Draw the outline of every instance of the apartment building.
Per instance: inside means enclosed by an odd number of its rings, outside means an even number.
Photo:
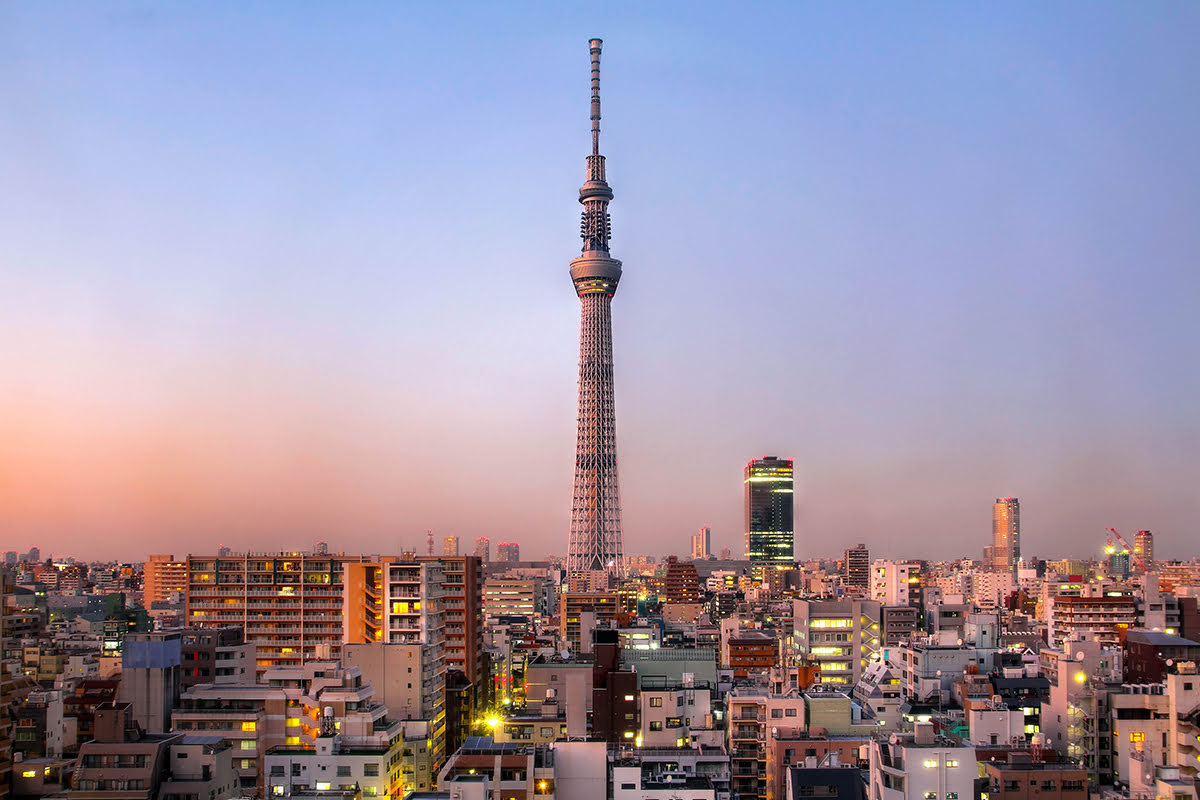
[[[149,610],[152,603],[167,603],[172,595],[186,593],[189,581],[188,561],[177,561],[172,554],[151,554],[143,565],[143,606]]]
[[[1051,597],[1046,609],[1048,624],[1048,638],[1052,646],[1060,647],[1065,639],[1076,633],[1089,632],[1104,644],[1116,645],[1120,642],[1121,632],[1138,625],[1137,599],[1132,596],[1059,596]]]
[[[997,800],[1070,800],[1086,800],[1088,793],[1087,772],[1081,768],[1070,764],[1035,762],[1028,753],[1009,752],[1006,761],[991,761],[983,763],[989,795]]]
[[[618,599],[615,593],[595,593],[563,592],[559,605],[560,615],[560,635],[567,649],[572,653],[591,652],[592,634],[596,629],[613,625],[618,614]]]
[[[932,723],[917,722],[911,734],[893,734],[886,739],[874,739],[869,744],[869,800],[970,800],[976,797],[976,785],[978,770],[975,748],[956,745],[952,741],[935,736]]]
[[[731,790],[734,796],[747,800],[754,798],[761,800],[783,800],[780,791],[780,780],[785,771],[772,760],[777,749],[773,745],[776,738],[806,731],[805,697],[797,691],[781,695],[750,687],[736,687],[726,696],[727,722],[727,746],[731,761]]]
[[[256,670],[260,674],[277,667],[297,667],[309,660],[340,659],[343,636],[343,586],[345,565],[362,562],[364,557],[321,554],[285,552],[219,556],[188,556],[186,619],[189,627],[224,627],[232,624],[241,626],[245,632],[245,641],[256,647]]]
[[[230,742],[241,788],[262,794],[266,776],[264,767],[267,754],[280,748],[296,751],[315,751],[325,725],[329,720],[340,736],[341,746],[377,749],[381,740],[400,739],[403,727],[375,697],[375,689],[364,681],[360,669],[329,662],[311,662],[299,667],[274,668],[266,672],[259,683],[251,685],[199,685],[184,692],[172,717],[175,731],[219,735]],[[399,756],[387,775],[397,787],[401,785],[402,764]]]

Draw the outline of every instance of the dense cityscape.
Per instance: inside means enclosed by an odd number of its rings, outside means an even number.
[[[623,580],[568,571],[562,560],[523,560],[519,543],[429,536],[425,551],[385,555],[337,553],[322,541],[304,552],[152,554],[142,563],[91,563],[29,551],[3,554],[4,763],[9,797],[126,798],[320,797],[705,798],[716,800],[805,797],[948,798],[1038,796],[1192,797],[1200,752],[1200,611],[1200,561],[1155,560],[1153,533],[1101,532],[1104,557],[1044,559],[1022,553],[1019,499],[997,498],[983,557],[941,561],[878,559],[862,543],[838,556],[802,558],[791,550],[792,462],[768,456],[745,465],[746,553],[710,552],[711,530],[702,527],[669,558],[625,556]]]
[[[568,269],[580,309],[576,443],[570,503],[570,525],[551,554],[477,530],[461,536],[436,529],[391,552],[363,552],[336,532],[297,550],[261,551],[244,541],[207,549],[177,539],[135,561],[91,560],[71,553],[3,548],[0,570],[0,800],[367,800],[796,800],[997,800],[1115,798],[1200,800],[1200,560],[1156,558],[1153,530],[1096,530],[1091,552],[1035,554],[1023,541],[1019,496],[980,497],[974,537],[938,559],[900,557],[914,542],[884,545],[864,530],[862,543],[835,553],[799,521],[795,453],[759,454],[748,444],[741,474],[743,529],[719,533],[743,546],[714,548],[713,527],[661,530],[652,542],[627,539],[620,492],[612,306],[624,267],[612,254],[611,187],[601,143],[601,39],[591,39],[590,150],[580,194],[582,248]],[[1159,531],[1161,552],[1187,552],[1188,534]]]

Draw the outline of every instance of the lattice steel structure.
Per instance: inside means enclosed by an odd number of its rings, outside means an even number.
[[[602,40],[590,39],[592,95],[591,99],[592,153],[587,159],[587,180],[580,190],[582,255],[571,262],[570,274],[581,303],[581,312],[577,447],[571,523],[567,562],[568,574],[573,576],[602,571],[616,578],[625,577],[616,449],[611,314],[611,302],[621,275],[621,263],[609,255],[611,228],[608,206],[614,195],[605,178],[605,158],[599,154],[600,110],[599,77]]]

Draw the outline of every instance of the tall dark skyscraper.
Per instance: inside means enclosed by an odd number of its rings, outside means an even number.
[[[793,461],[767,456],[747,463],[744,473],[745,501],[746,559],[753,561],[770,561],[791,562],[795,561],[793,520],[794,498]]]
[[[580,190],[579,202],[583,205],[581,235],[583,242],[581,256],[571,262],[570,275],[581,303],[581,313],[576,462],[567,563],[568,575],[603,572],[618,579],[625,576],[616,447],[613,371],[611,303],[621,275],[621,262],[609,256],[611,228],[608,206],[614,195],[605,178],[605,158],[599,153],[600,111],[599,87],[601,39],[590,39],[592,96],[591,101],[592,153],[587,159],[587,180]]]

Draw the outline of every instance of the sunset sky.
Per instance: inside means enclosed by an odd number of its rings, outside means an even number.
[[[860,540],[881,556],[980,557],[996,496],[1019,496],[1026,554],[1098,556],[1106,527],[1153,529],[1160,558],[1197,555],[1200,469],[1200,3],[831,4],[322,4],[6,3],[0,13],[0,548],[136,560],[147,554],[306,548],[319,538],[348,553],[423,548],[425,533],[520,542],[524,558],[566,552],[574,449],[579,307],[566,270],[579,249],[577,192],[589,147],[587,38],[604,38],[602,147],[613,189],[613,253],[626,267],[613,307],[619,455],[627,553],[686,554],[695,527],[712,525],[714,547],[742,548],[742,466],[767,453],[796,459],[798,555],[835,555]]]

